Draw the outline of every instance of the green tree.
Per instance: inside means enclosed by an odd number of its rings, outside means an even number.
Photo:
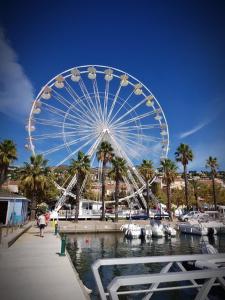
[[[52,177],[50,169],[47,165],[48,161],[44,159],[42,155],[30,156],[30,162],[25,162],[23,167],[20,172],[21,175],[20,180],[20,187],[26,196],[31,199],[31,219],[33,220],[35,219],[37,204],[38,202],[42,202],[41,199],[42,195],[46,193],[46,189],[48,189],[49,185],[52,184]]]
[[[2,185],[7,178],[8,170],[9,166],[13,161],[17,159],[17,151],[15,143],[11,140],[6,140],[8,139],[4,140],[0,143],[0,187],[1,189]]]
[[[188,188],[187,173],[187,166],[189,162],[193,160],[193,153],[189,146],[185,144],[180,144],[180,145],[175,153],[176,160],[177,162],[181,162],[183,166],[183,172],[185,184],[185,198],[187,209],[189,210],[188,192]]]
[[[77,160],[72,159],[71,161],[71,165],[70,170],[72,173],[76,174],[77,179],[76,184],[76,203],[75,218],[75,222],[78,222],[79,211],[80,195],[81,190],[81,186],[84,180],[86,175],[89,173],[90,169],[90,160],[89,156],[85,155],[82,151],[79,151],[77,155]]]
[[[114,157],[111,162],[112,162],[112,170],[109,172],[109,176],[115,180],[115,222],[118,222],[118,210],[119,198],[120,182],[123,181],[123,177],[127,175],[127,167],[126,162],[123,158],[119,157]]]
[[[216,194],[215,183],[215,179],[217,172],[218,166],[219,168],[218,162],[216,157],[209,156],[209,157],[206,162],[206,168],[210,168],[211,170],[210,174],[211,172],[212,185],[213,197],[214,205],[214,209],[217,210],[217,203]]]
[[[102,209],[102,218],[101,218],[104,222],[105,218],[105,198],[106,188],[105,183],[106,173],[106,169],[107,163],[111,162],[114,156],[113,149],[110,143],[106,141],[103,141],[99,146],[96,154],[98,161],[101,161],[102,163],[102,189],[101,193]]]
[[[170,216],[171,218],[171,185],[175,180],[175,179],[177,176],[177,167],[175,163],[171,160],[169,159],[165,159],[161,161],[161,165],[163,170],[163,179],[166,184],[167,200],[167,209]]]
[[[153,166],[153,164],[151,160],[143,160],[143,161],[140,167],[140,172],[144,178],[146,186],[147,196],[147,215],[149,218],[150,197],[150,193],[149,182],[150,181],[152,180],[155,173]]]

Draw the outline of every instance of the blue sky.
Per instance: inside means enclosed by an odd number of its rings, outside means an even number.
[[[24,149],[27,134],[25,127],[32,101],[45,83],[55,75],[69,68],[80,65],[93,64],[107,65],[124,70],[136,77],[152,91],[162,106],[168,122],[170,134],[170,146],[169,157],[174,160],[174,153],[180,142],[189,144],[193,151],[195,158],[189,169],[204,169],[205,161],[209,155],[216,156],[219,162],[220,169],[225,169],[225,117],[225,5],[224,1],[124,1],[66,1],[62,2],[50,1],[8,1],[0,6],[0,139],[11,138],[17,143],[19,158],[16,164],[21,164],[28,159],[30,153]]]

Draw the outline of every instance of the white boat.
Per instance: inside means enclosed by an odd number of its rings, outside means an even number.
[[[210,244],[206,242],[207,243],[203,243],[201,248],[202,254],[217,254],[218,252],[218,251],[215,247]]]
[[[172,226],[168,224],[169,225],[165,224],[163,226],[165,234],[166,235],[173,237],[177,236],[176,235],[176,231]]]
[[[152,229],[150,225],[146,225],[144,229],[145,229],[145,236],[147,239],[152,237]]]
[[[141,238],[143,235],[144,234],[142,228],[138,225],[134,224],[130,223],[132,224],[127,224],[127,226],[123,226],[123,231],[125,235],[126,238]],[[124,225],[126,225],[125,223]]]
[[[153,237],[164,237],[165,235],[164,228],[162,224],[158,222],[153,222],[155,221],[151,222],[152,234]]]
[[[152,232],[151,227],[152,226],[148,225],[141,227],[138,225],[131,223],[127,224],[123,224],[120,228],[121,231],[123,231],[126,238],[149,238],[152,236]]]
[[[187,222],[179,224],[179,228],[180,232],[185,233],[196,235],[205,236],[203,235],[208,235],[208,228],[201,223],[197,221],[190,221],[188,222]]]

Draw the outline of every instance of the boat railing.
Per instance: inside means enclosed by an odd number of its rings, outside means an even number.
[[[199,300],[208,299],[207,295],[210,291],[212,287],[220,285],[225,290],[225,266],[217,268],[217,265],[225,262],[225,253],[211,255],[207,254],[185,255],[161,256],[136,257],[128,258],[117,258],[99,259],[92,265],[92,269],[95,279],[100,297],[101,300],[105,300],[109,299],[114,300],[118,300],[120,296],[133,296],[142,294],[142,299],[147,300],[151,298],[156,293],[175,290],[192,289],[196,289],[197,293],[194,299]],[[119,276],[113,278],[106,288],[104,288],[99,270],[106,266],[133,265],[142,264],[159,264],[161,268],[160,273],[137,274],[133,275]],[[206,268],[202,270],[195,270],[187,271],[183,264],[184,262],[194,264],[199,261],[205,263],[211,262],[214,268]],[[204,283],[199,283],[198,279],[205,279]],[[166,285],[160,286],[161,283],[169,283]],[[169,271],[173,268],[171,272]]]

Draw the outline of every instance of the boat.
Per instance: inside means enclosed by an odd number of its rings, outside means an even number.
[[[150,225],[142,226],[142,227],[138,225],[131,223],[127,224],[123,224],[120,228],[121,231],[123,231],[126,238],[150,238],[152,235],[152,230]]]
[[[142,228],[138,225],[130,223],[131,224],[124,224],[122,227],[122,229],[126,238],[135,238],[133,239],[137,238],[141,238],[145,236],[145,232],[144,232],[143,228]]]
[[[202,243],[202,247],[201,248],[202,254],[217,254],[218,252],[218,250],[212,245],[207,242],[203,242],[205,243]]]
[[[165,235],[164,227],[163,226],[160,222],[152,221],[151,224],[152,232],[152,236],[155,237],[164,237]]]
[[[179,228],[180,232],[185,233],[196,235],[205,236],[203,235],[208,235],[208,228],[201,223],[197,221],[192,220],[192,221],[187,222],[179,224]]]
[[[152,229],[150,225],[146,225],[145,228],[145,238],[147,238],[147,239],[152,237]]]
[[[176,235],[176,229],[174,229],[171,225],[167,224],[164,224],[163,226],[165,234],[165,235],[173,237],[177,236]]]

